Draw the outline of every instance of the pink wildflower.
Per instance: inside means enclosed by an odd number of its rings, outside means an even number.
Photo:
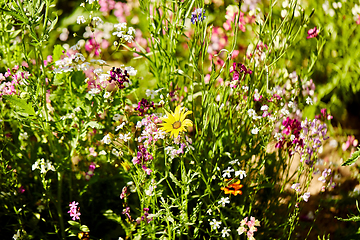
[[[88,172],[86,172],[85,178],[86,180],[90,180],[93,175],[94,175],[94,171],[96,167],[95,163],[92,162],[89,166]]]
[[[347,143],[343,143],[342,148],[343,151],[346,151],[352,144],[355,148],[358,144],[358,140],[354,138],[356,137],[353,136],[348,136],[348,138],[346,142]]]
[[[122,214],[126,215],[129,219],[130,220],[131,220],[130,209],[130,207],[125,207],[127,208],[123,209]]]
[[[240,223],[240,225],[238,229],[237,230],[239,235],[242,235],[245,231],[247,234],[248,240],[251,239],[255,240],[254,236],[253,236],[255,231],[256,233],[257,229],[256,226],[260,226],[260,222],[253,217],[251,216],[249,221],[247,221],[248,219],[247,217],[243,219]],[[249,229],[248,231],[245,227],[246,225]]]
[[[308,34],[307,39],[314,38],[318,36],[319,30],[315,27],[312,29],[308,30]]]
[[[24,186],[21,186],[18,190],[18,192],[22,194],[23,192],[24,194],[25,190]]]
[[[98,56],[99,55],[101,50],[100,51],[100,46],[96,41],[94,38],[92,38],[88,40],[85,44],[85,50],[89,52],[93,52],[94,50],[95,56]]]
[[[126,198],[127,194],[127,187],[125,187],[127,186],[123,187],[121,195],[120,194],[120,199],[122,199]]]
[[[71,216],[73,221],[81,219],[80,218],[79,216],[82,214],[79,212],[80,208],[78,206],[77,208],[78,202],[73,201],[73,202],[69,204],[70,208],[70,211],[67,212],[70,213],[70,218]]]

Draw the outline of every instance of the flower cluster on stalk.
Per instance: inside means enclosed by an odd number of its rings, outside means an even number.
[[[197,9],[195,9],[192,13],[191,20],[192,24],[195,24],[199,22],[204,21],[205,17],[205,9],[199,8]]]
[[[241,235],[244,233],[246,233],[247,234],[248,240],[255,240],[254,236],[254,232],[258,231],[257,230],[257,228],[255,228],[260,226],[260,222],[253,217],[251,216],[249,221],[248,222],[248,217],[245,217],[240,223],[240,225],[238,229],[237,230],[239,235]]]
[[[110,83],[115,82],[120,90],[126,87],[127,86],[132,84],[129,78],[130,76],[127,70],[123,70],[120,68],[116,68],[114,66],[110,72],[110,76],[109,81]]]
[[[28,84],[27,80],[30,76],[30,73],[26,71],[18,70],[21,68],[17,65],[11,70],[8,68],[6,72],[4,74],[0,72],[0,100],[2,95],[9,95],[18,94],[17,87],[19,85]]]
[[[149,208],[144,208],[143,211],[144,211],[144,215],[136,219],[136,222],[139,224],[143,221],[147,223],[150,223],[153,219],[148,212],[149,212]]]
[[[56,171],[55,168],[49,160],[46,160],[46,161],[42,158],[40,159],[38,159],[32,166],[32,171],[39,169],[41,174],[44,174],[51,170],[52,171]]]
[[[85,175],[85,179],[88,181],[89,180],[93,177],[94,173],[94,171],[96,167],[95,163],[92,162],[89,166],[89,168]]]
[[[149,175],[151,174],[152,170],[147,167],[147,163],[154,158],[150,152],[152,146],[159,140],[165,138],[165,132],[157,128],[157,124],[162,122],[160,118],[154,114],[145,116],[141,121],[137,122],[136,128],[140,129],[140,128],[144,127],[140,135],[137,139],[140,144],[138,147],[138,151],[136,156],[132,160],[134,165],[138,164],[142,165],[143,170]]]
[[[306,118],[301,124],[302,130],[302,137],[304,145],[299,151],[301,158],[301,162],[304,162],[309,165],[312,166],[314,162],[316,159],[316,155],[324,140],[328,139],[327,135],[326,137],[327,131],[327,127],[326,123],[322,124],[320,120],[315,119],[309,122]]]
[[[236,87],[241,80],[245,79],[246,75],[248,75],[252,74],[252,70],[247,68],[246,67],[244,64],[240,63],[237,63],[235,61],[230,69],[230,73],[233,73],[232,81],[230,85],[232,87]]]
[[[147,99],[143,98],[142,99],[142,100],[138,102],[138,107],[137,107],[134,109],[140,113],[137,115],[144,116],[147,112],[147,111],[151,108],[155,109],[155,105],[153,101],[150,103]]]
[[[80,208],[76,206],[80,203],[73,201],[73,202],[69,204],[70,208],[70,210],[68,212],[72,218],[73,221],[81,219],[80,218],[79,216],[82,214],[78,211],[80,211]]]
[[[303,140],[304,139],[300,138],[300,133],[302,129],[300,121],[296,119],[292,119],[288,117],[282,121],[282,126],[283,130],[281,132],[282,134],[279,133],[275,135],[278,140],[277,144],[274,146],[277,148],[283,148],[286,144],[286,148],[290,150],[289,151],[291,155],[299,148],[297,147],[301,147],[304,145]],[[289,136],[286,139],[285,136]]]

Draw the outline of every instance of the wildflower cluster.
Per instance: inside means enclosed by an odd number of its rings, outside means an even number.
[[[90,178],[93,177],[94,173],[94,171],[96,167],[95,163],[92,162],[89,166],[89,168],[85,175],[85,179],[88,180],[92,179]]]
[[[301,161],[311,166],[316,160],[316,154],[318,150],[321,146],[323,141],[329,138],[326,136],[327,132],[327,128],[326,124],[322,124],[319,120],[314,119],[313,121],[308,121],[306,118],[301,124],[302,131],[302,135],[301,138],[304,144],[302,148],[299,151],[301,157]]]
[[[334,119],[333,118],[333,116],[327,113],[327,109],[326,108],[322,108],[320,112],[322,113],[315,116],[315,119],[319,119],[323,121],[328,120]]]
[[[121,89],[122,89],[132,84],[132,83],[129,78],[130,76],[126,68],[124,71],[120,68],[116,68],[114,66],[110,72],[110,76],[109,81],[110,83],[115,82],[120,90]],[[132,73],[131,70],[130,73]]]
[[[116,36],[121,39],[120,40],[125,42],[132,43],[134,40],[135,29],[133,27],[129,27],[127,30],[127,23],[125,22],[122,23],[116,24],[115,23],[114,28],[118,31],[114,32],[113,31],[113,35],[117,35]]]
[[[55,168],[49,160],[46,160],[45,162],[44,158],[40,158],[42,159],[38,159],[32,166],[32,171],[39,169],[41,174],[45,174],[49,171],[56,171]]]
[[[196,24],[196,23],[204,21],[205,17],[206,19],[205,13],[205,9],[199,8],[197,9],[196,9],[192,12],[191,16],[191,20],[192,24]]]
[[[256,45],[255,49],[253,45],[249,45],[246,56],[250,61],[251,63],[255,62],[255,67],[258,67],[263,64],[265,60],[268,53],[268,46],[262,42],[261,41]]]
[[[8,68],[6,72],[4,74],[0,72],[0,97],[4,95],[9,95],[18,94],[17,87],[19,85],[29,84],[28,83],[28,78],[30,77],[30,73],[26,71],[22,71],[18,65],[17,65],[11,70]]]
[[[302,191],[300,183],[294,183],[290,188],[296,191],[296,194],[299,195]],[[304,194],[299,197],[299,199],[303,199],[306,202],[308,202],[308,198],[309,199],[311,194],[309,193],[311,192],[305,192]],[[296,207],[300,206],[299,205],[299,203],[296,203]]]
[[[320,181],[324,183],[324,185],[327,181],[330,176],[330,178],[328,184],[326,186],[322,186],[321,191],[324,192],[326,188],[330,188],[330,187],[334,188],[336,184],[333,181],[333,177],[331,176],[332,172],[333,171],[329,168],[325,168],[327,169],[324,169],[321,175],[318,179]]]
[[[139,224],[143,221],[147,223],[149,223],[154,219],[150,216],[149,215],[149,208],[144,208],[143,211],[144,211],[144,215],[136,219],[136,222]]]
[[[245,171],[240,169],[240,170],[235,171],[232,167],[228,167],[227,169],[223,170],[223,174],[222,177],[225,178],[225,182],[230,182],[223,187],[221,187],[221,190],[223,190],[225,194],[231,194],[235,196],[239,194],[242,195],[242,191],[240,190],[243,186],[244,185],[240,184],[240,180],[244,179],[247,176]],[[236,159],[229,162],[234,166],[240,165],[238,159]],[[234,178],[232,175],[233,171],[234,173]]]
[[[123,229],[112,232],[91,230],[98,238],[127,237],[138,239],[171,238],[238,238],[254,240],[257,234],[265,239],[280,236],[291,239],[296,235],[303,238],[300,205],[313,200],[313,179],[320,187],[315,190],[338,194],[330,188],[339,188],[340,169],[334,161],[342,154],[349,155],[354,164],[360,152],[354,152],[359,142],[351,135],[326,142],[328,125],[332,123],[327,100],[335,117],[347,115],[332,109],[353,96],[336,96],[346,91],[336,91],[339,84],[356,93],[359,89],[354,84],[358,72],[354,48],[359,37],[356,25],[360,23],[360,6],[351,2],[325,1],[322,5],[306,1],[307,6],[316,8],[315,13],[302,8],[301,1],[287,0],[270,4],[254,0],[243,0],[241,4],[224,6],[224,1],[145,1],[85,0],[77,8],[75,14],[64,14],[57,19],[53,14],[60,10],[40,0],[38,5],[24,1],[2,6],[0,52],[3,67],[0,74],[0,163],[0,175],[7,178],[1,185],[0,199],[5,206],[4,210],[16,227],[5,225],[4,238],[47,238],[42,234],[52,228],[61,239],[78,234],[78,238],[90,238],[88,227],[74,222],[85,216],[73,196],[83,205],[102,213],[101,222],[116,224]],[[71,226],[67,228],[63,202],[70,202],[68,212]],[[110,204],[115,191],[121,204]],[[33,223],[33,216],[44,221],[36,227]],[[88,222],[89,228],[96,228],[97,219]],[[27,193],[38,189],[34,196],[44,196],[33,198]],[[315,87],[318,81],[331,85]],[[34,230],[28,234],[23,230],[34,226]],[[357,173],[358,169],[352,166],[349,170]],[[290,206],[283,212],[284,202]],[[315,218],[310,212],[307,219]],[[341,130],[330,128],[332,133]],[[357,189],[350,196],[357,196]],[[326,37],[331,29],[331,38]],[[343,44],[344,39],[352,44]]]
[[[233,88],[237,86],[241,80],[245,79],[246,75],[248,75],[252,74],[252,73],[251,69],[247,69],[246,66],[241,63],[235,63],[235,61],[230,69],[230,73],[233,73],[232,80],[231,84],[230,82],[230,87],[234,87]]]
[[[275,137],[278,141],[276,145],[274,146],[277,148],[283,148],[285,144],[286,146],[292,156],[299,148],[303,147],[304,143],[302,138],[300,138],[300,133],[302,129],[300,121],[296,119],[292,119],[288,117],[287,118],[283,120],[281,128],[282,129],[281,133],[275,133]]]
[[[72,218],[73,221],[81,219],[80,218],[80,214],[81,216],[80,209],[80,208],[76,206],[80,203],[73,201],[73,202],[69,204],[70,208],[70,210],[68,212]]]
[[[138,107],[134,109],[137,111],[139,111],[139,115],[142,116],[144,116],[150,108],[151,108],[155,109],[155,105],[153,101],[150,104],[147,99],[143,98],[142,100],[138,102]]]
[[[155,144],[159,140],[165,138],[165,132],[157,128],[157,124],[159,124],[162,122],[160,118],[154,114],[145,116],[142,120],[137,122],[136,128],[139,129],[144,126],[144,128],[141,133],[141,136],[138,137],[137,140],[140,144],[138,147],[138,151],[136,157],[133,157],[132,161],[134,165],[141,164],[144,171],[149,175],[151,174],[152,170],[146,166],[146,163],[152,160],[153,158],[152,154],[150,153],[151,149]]]
[[[245,217],[240,223],[240,225],[238,229],[237,230],[238,234],[241,235],[244,233],[248,234],[247,235],[248,240],[255,240],[254,236],[254,232],[258,231],[256,227],[260,226],[260,221],[251,216],[249,221],[248,222],[248,217]],[[248,228],[248,229],[246,228],[247,226]]]

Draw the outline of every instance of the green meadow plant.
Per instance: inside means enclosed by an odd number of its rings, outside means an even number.
[[[357,80],[358,79],[359,67],[358,61],[359,57],[357,49],[357,43],[359,40],[359,32],[358,27],[360,23],[359,18],[360,11],[358,1],[327,1],[308,2],[308,8],[316,9],[316,13],[309,23],[309,27],[315,26],[320,29],[320,34],[327,43],[319,55],[318,60],[314,66],[313,71],[313,78],[319,89],[317,92],[319,100],[317,104],[320,107],[327,107],[338,120],[345,120],[347,115],[346,107],[359,102],[357,95],[360,86]],[[310,53],[312,48],[316,43],[303,40],[300,47],[302,52]],[[310,114],[315,115],[315,108],[313,108]],[[293,56],[298,59],[301,56]]]
[[[293,239],[299,236],[308,238],[312,225],[303,236],[301,212],[311,198],[310,183],[318,175],[323,187],[318,192],[327,192],[334,188],[332,166],[318,172],[319,154],[328,137],[327,128],[332,117],[324,108],[315,118],[303,110],[316,103],[315,85],[311,78],[318,59],[321,55],[326,41],[319,27],[308,27],[315,10],[304,9],[297,0],[288,2],[284,13],[276,0],[263,3],[256,1],[230,3],[217,9],[213,6],[202,1],[142,1],[138,3],[88,0],[79,4],[74,29],[79,29],[71,38],[65,30],[59,35],[60,41],[69,41],[65,44],[55,44],[52,40],[57,19],[54,2],[48,1],[25,1],[2,2],[0,59],[4,67],[0,76],[1,120],[0,151],[1,203],[4,207],[1,212],[5,235],[17,239],[64,239],[68,237],[83,239],[198,239],[221,238],[246,239]],[[298,52],[304,41],[311,42],[312,53],[300,55],[305,65],[292,62],[300,56]],[[121,61],[133,57],[129,62],[113,62],[121,54]],[[142,14],[131,16],[131,9]]]

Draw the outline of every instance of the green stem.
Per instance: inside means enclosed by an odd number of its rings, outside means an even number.
[[[61,239],[65,239],[65,232],[64,221],[61,208],[62,208],[61,206],[62,190],[62,186],[63,172],[58,172],[58,181],[57,198],[57,210],[60,224],[61,238]]]

